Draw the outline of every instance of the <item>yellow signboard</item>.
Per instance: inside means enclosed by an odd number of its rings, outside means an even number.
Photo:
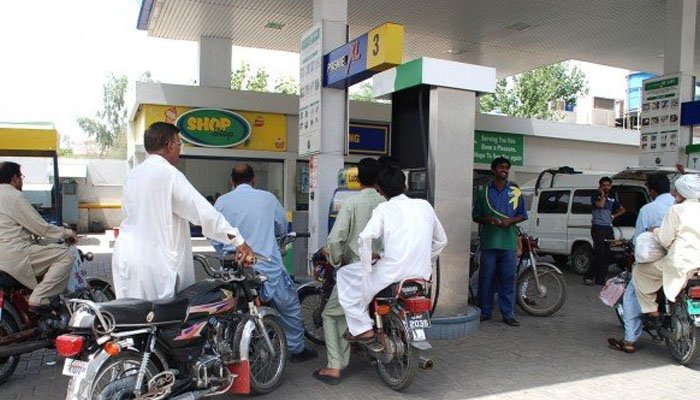
[[[59,141],[58,133],[52,124],[33,124],[11,123],[0,123],[0,150],[21,151],[45,151],[54,152],[58,149]]]
[[[287,129],[286,116],[279,114],[250,112],[242,111],[234,111],[248,121],[252,129],[250,136],[246,141],[231,148],[239,150],[271,151],[278,152],[283,152],[287,150]],[[175,124],[175,122],[180,115],[195,108],[189,107],[154,105],[143,105],[141,109],[141,115],[144,129],[155,122],[166,122]]]
[[[392,23],[386,23],[378,27],[369,31],[367,39],[367,69],[375,71],[382,71],[402,63],[404,36],[404,26]]]

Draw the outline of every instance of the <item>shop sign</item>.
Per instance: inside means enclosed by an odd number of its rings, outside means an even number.
[[[389,126],[380,124],[363,124],[350,122],[349,126],[348,141],[349,154],[363,154],[388,155],[389,151]]]
[[[524,143],[522,135],[516,134],[497,132],[474,130],[474,163],[489,164],[497,157],[505,157],[509,159],[513,165],[523,166]]]
[[[337,48],[324,56],[324,87],[345,88],[364,80],[377,73],[401,64],[403,53],[404,27],[398,24],[386,23],[360,36],[346,44]]]
[[[230,147],[235,146],[246,141],[250,135],[251,131],[251,127],[247,120],[238,114],[230,111],[220,109],[208,108],[201,108],[186,112],[177,119],[176,124],[180,130],[180,134],[183,139],[193,144],[205,147]]]

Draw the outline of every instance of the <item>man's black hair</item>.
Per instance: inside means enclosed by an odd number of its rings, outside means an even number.
[[[389,199],[404,193],[406,189],[405,182],[405,175],[400,169],[393,167],[387,167],[380,172],[377,178],[377,185],[385,196]]]
[[[245,184],[251,183],[254,177],[254,172],[252,168],[249,164],[245,163],[238,163],[233,166],[231,174],[231,178],[234,185]]]
[[[382,155],[384,156],[380,156],[377,160],[379,164],[381,169],[383,169],[387,167],[392,167],[399,168],[399,164],[397,160],[394,158],[390,156]]]
[[[606,176],[603,177],[599,179],[599,185],[602,185],[603,182],[610,182],[608,183],[612,184],[612,179],[610,177]]]
[[[177,134],[181,131],[175,125],[164,122],[155,122],[147,128],[144,134],[144,149],[150,154],[158,151],[166,147],[169,142],[177,138]]]
[[[670,181],[667,175],[662,173],[656,173],[654,174],[650,174],[647,176],[646,183],[648,189],[656,191],[659,195],[670,192]]]
[[[20,168],[20,164],[14,162],[6,161],[4,162],[0,162],[0,184],[9,184],[12,180],[12,178],[21,174]]]
[[[510,160],[504,157],[496,157],[491,163],[491,170],[493,170],[499,165],[503,164],[507,164],[508,168],[512,167],[511,166],[511,164]]]
[[[375,185],[376,181],[378,175],[381,170],[381,166],[377,160],[368,157],[363,159],[359,161],[358,166],[358,179],[361,184],[366,187],[371,187]]]

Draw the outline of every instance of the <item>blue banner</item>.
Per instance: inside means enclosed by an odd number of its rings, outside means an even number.
[[[362,154],[385,155],[389,154],[389,125],[350,123],[348,136],[349,148],[349,152],[353,154]]]
[[[367,35],[365,34],[352,41],[336,49],[324,56],[324,87],[345,88],[370,77],[374,72],[367,69]]]
[[[696,125],[700,124],[700,101],[694,101],[692,102],[685,102],[681,104],[681,125],[684,126],[692,125]]]

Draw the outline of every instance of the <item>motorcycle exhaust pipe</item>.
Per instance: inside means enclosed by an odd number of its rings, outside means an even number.
[[[432,359],[422,356],[420,356],[419,361],[419,365],[420,369],[425,370],[432,370],[433,368],[433,364],[434,364]]]
[[[43,340],[33,341],[22,343],[18,343],[6,345],[0,347],[0,358],[10,357],[32,352],[41,349],[51,347],[52,343],[52,339],[45,339]]]

